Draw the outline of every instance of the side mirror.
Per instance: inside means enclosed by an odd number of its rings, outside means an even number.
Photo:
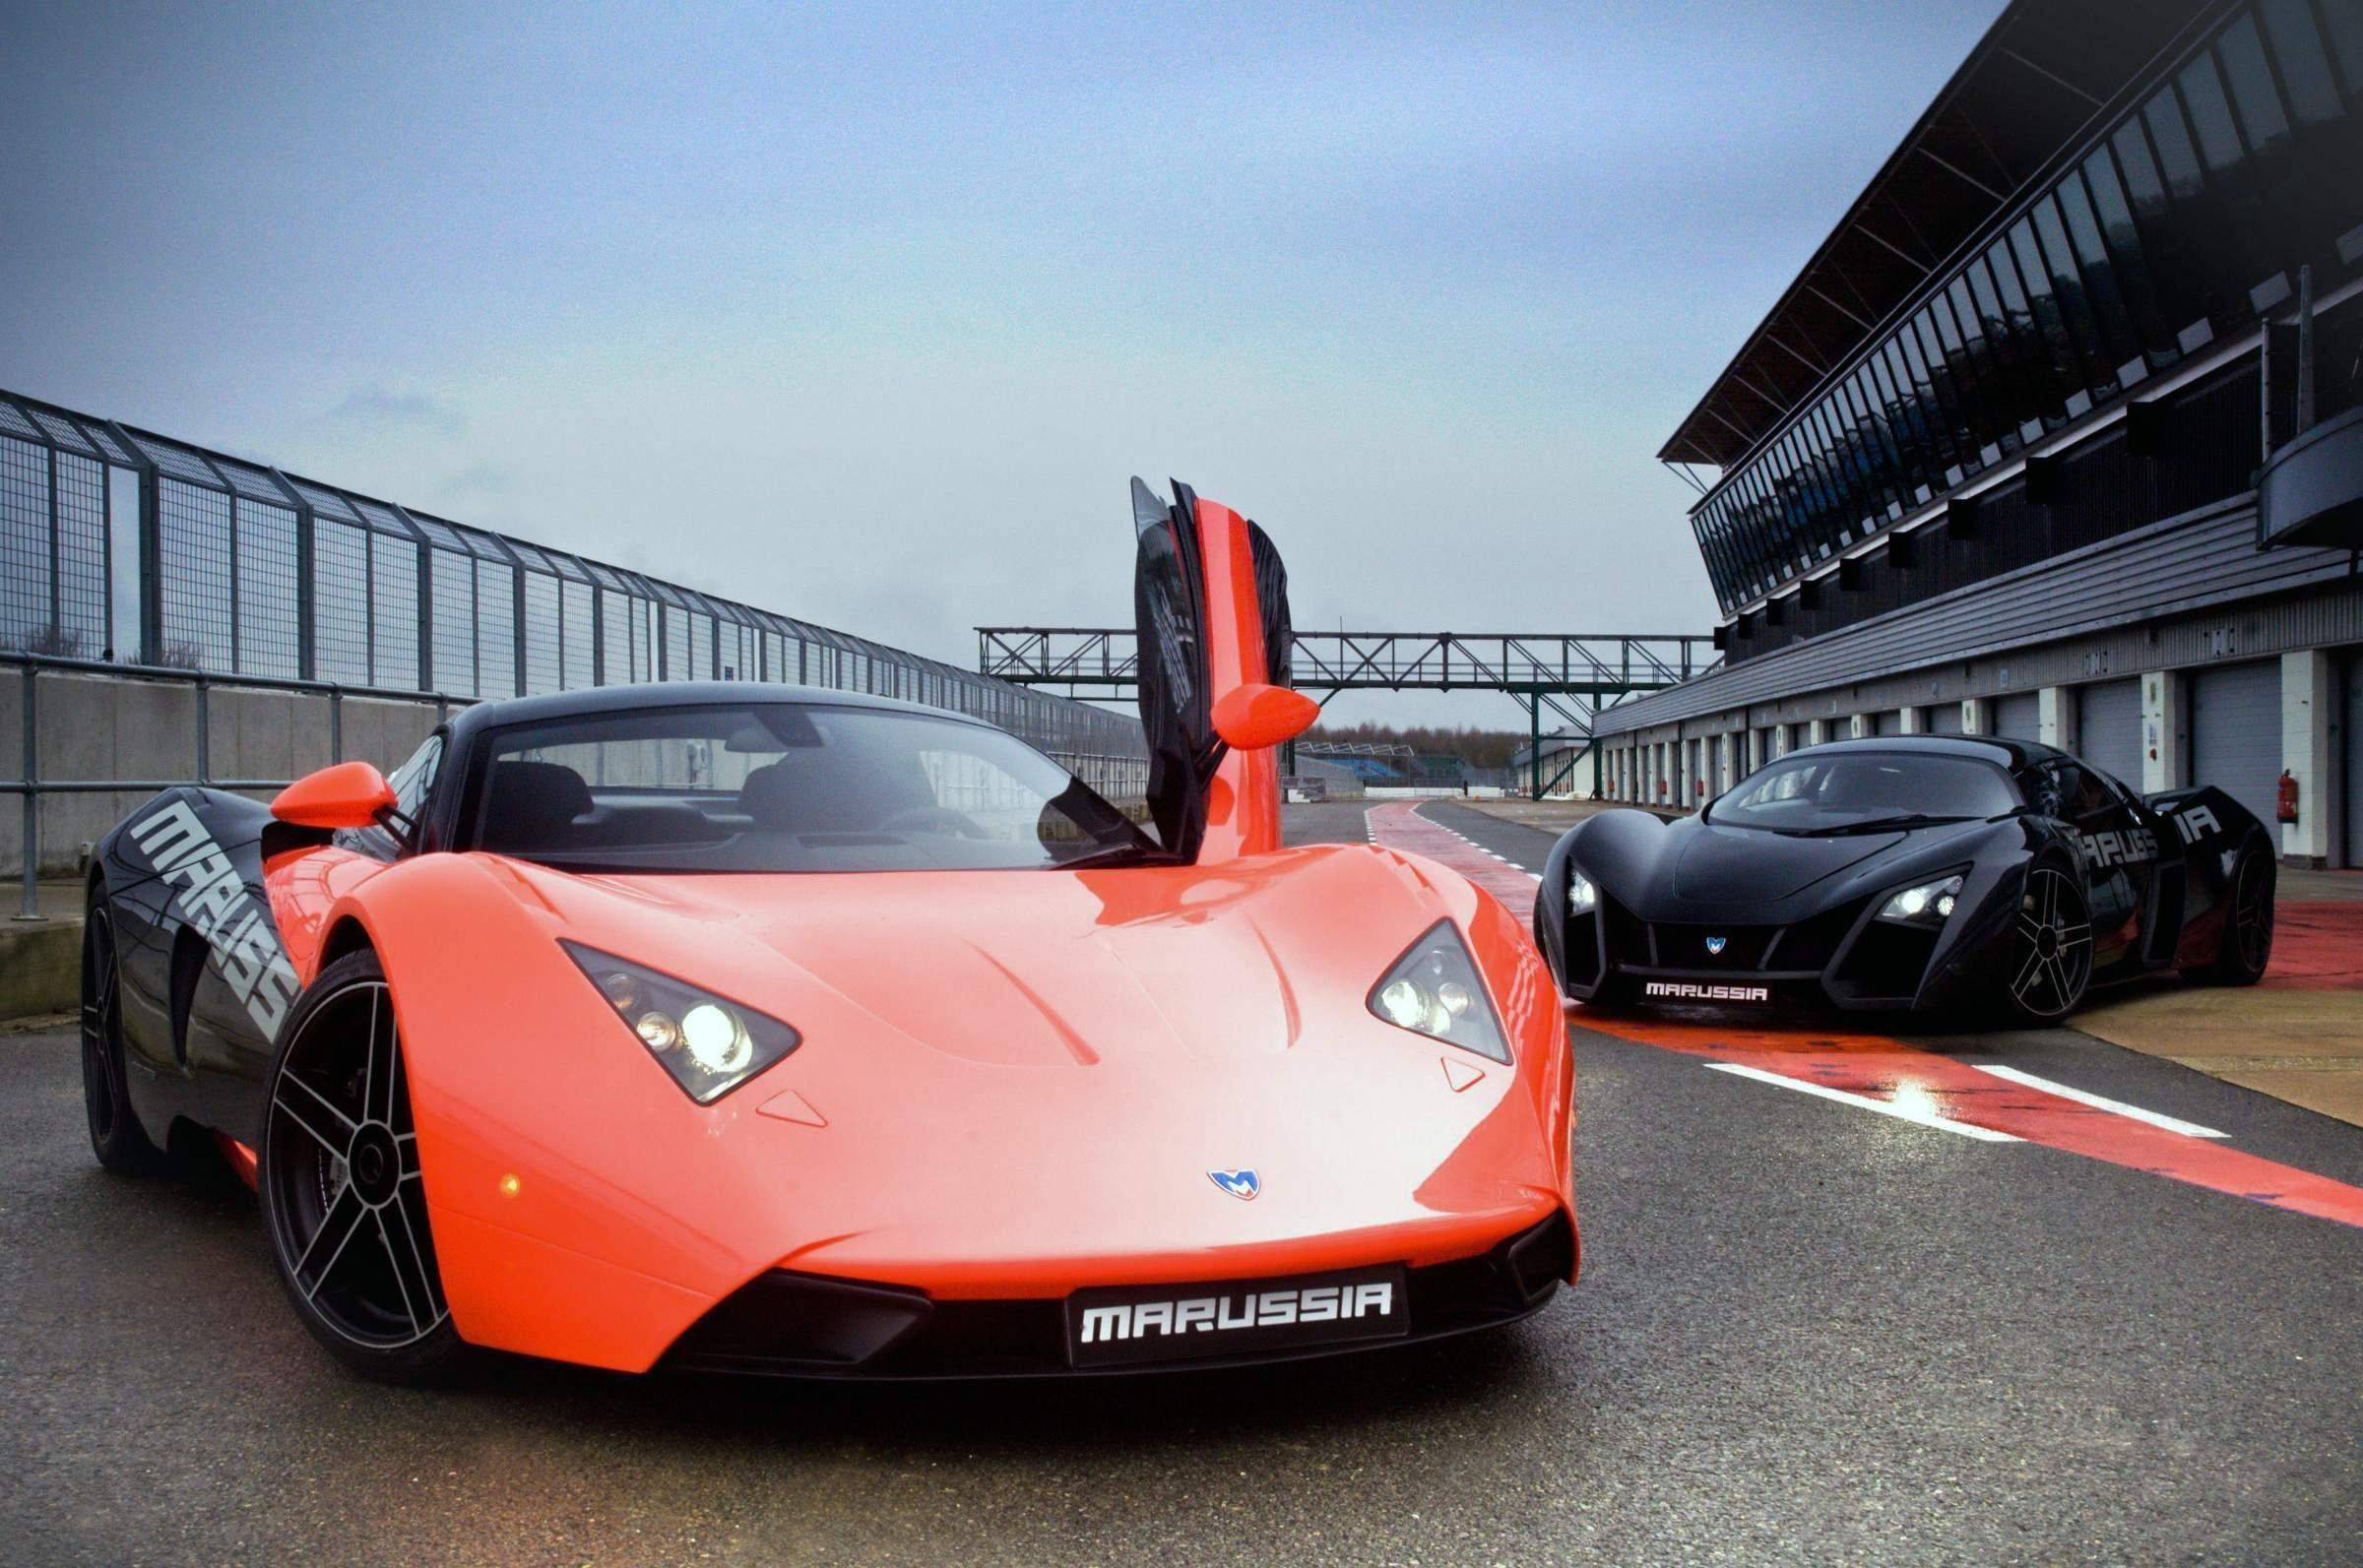
[[[327,829],[362,828],[374,824],[397,806],[397,794],[378,768],[366,762],[353,761],[323,768],[291,784],[274,798],[270,809],[277,820],[299,826]]]
[[[1317,719],[1321,708],[1315,701],[1293,689],[1252,682],[1230,690],[1214,704],[1211,717],[1216,733],[1235,750],[1257,751],[1281,744],[1306,731]]]

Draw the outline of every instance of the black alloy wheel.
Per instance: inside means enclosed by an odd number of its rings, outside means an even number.
[[[399,1032],[389,988],[374,953],[348,954],[324,971],[290,1016],[273,1070],[258,1179],[275,1263],[298,1314],[322,1345],[367,1375],[398,1381],[417,1381],[445,1368],[461,1348],[436,1269]]]
[[[2012,1008],[2022,1021],[2048,1024],[2064,1018],[2079,1004],[2089,983],[2094,957],[2088,906],[2081,886],[2075,874],[2051,862],[2038,862],[2027,873],[2019,909],[2007,947],[2006,972]]]
[[[2235,865],[2217,956],[2196,975],[2210,983],[2237,985],[2257,984],[2268,967],[2273,943],[2276,867],[2270,852],[2253,844],[2242,851]]]

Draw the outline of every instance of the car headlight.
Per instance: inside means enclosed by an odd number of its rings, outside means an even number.
[[[1453,923],[1445,918],[1430,929],[1391,967],[1369,996],[1370,1011],[1392,1025],[1468,1049],[1501,1064],[1510,1061],[1505,1039],[1485,987]]]
[[[1570,916],[1578,916],[1596,911],[1598,904],[1598,890],[1588,877],[1570,865],[1568,872],[1567,891],[1568,909]]]
[[[708,1104],[791,1053],[800,1042],[800,1035],[790,1026],[654,971],[572,942],[560,944],[612,1008],[622,1023],[692,1099]]]
[[[1963,885],[1963,876],[1957,873],[1895,892],[1883,904],[1877,919],[1928,929],[1941,927],[1953,911]]]

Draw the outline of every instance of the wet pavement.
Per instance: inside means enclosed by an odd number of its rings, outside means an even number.
[[[1713,1066],[1780,1061],[1790,1043],[1711,1019],[1619,1035],[1577,1028],[1582,1283],[1534,1320],[1485,1338],[1273,1370],[1073,1385],[868,1388],[635,1379],[488,1356],[454,1387],[416,1393],[356,1382],[301,1333],[272,1279],[252,1199],[231,1180],[129,1181],[99,1172],[85,1141],[74,1041],[62,1031],[0,1036],[0,1560],[182,1561],[305,1554],[373,1561],[1422,1560],[2320,1560],[2363,1554],[2363,1229],[2034,1139],[1992,1142]],[[2075,1031],[1895,1037],[1940,1076],[1996,1066],[2225,1136],[2207,1146],[2332,1185],[2363,1184],[2363,1131]],[[1549,835],[1449,804],[1422,808],[1502,867],[1539,866]],[[1291,838],[1365,839],[1361,806],[1292,807]]]

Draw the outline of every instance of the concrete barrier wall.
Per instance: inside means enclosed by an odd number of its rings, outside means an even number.
[[[439,721],[434,703],[291,692],[211,682],[202,697],[207,709],[207,779],[287,781],[335,761],[360,759],[389,770],[406,758]],[[197,783],[199,689],[195,683],[60,671],[40,674],[35,698],[37,777],[42,780],[163,780]],[[43,875],[72,875],[83,851],[150,792],[132,791],[42,795],[39,800],[39,859]],[[21,672],[0,670],[0,778],[20,778],[24,692]],[[0,875],[13,875],[22,862],[22,811],[17,796],[0,797]]]

